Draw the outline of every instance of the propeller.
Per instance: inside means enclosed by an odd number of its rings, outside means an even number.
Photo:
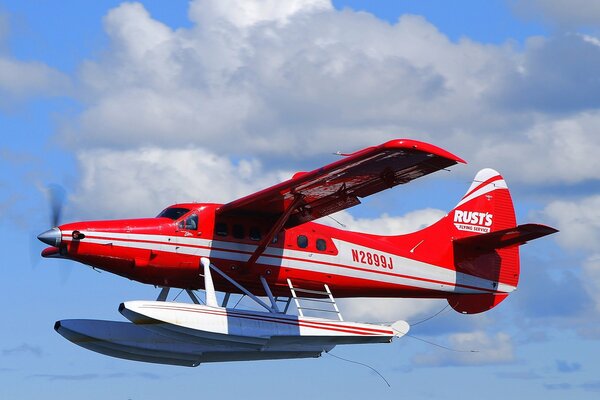
[[[57,227],[60,223],[63,209],[66,197],[66,192],[64,188],[57,184],[48,184],[48,185],[40,189],[49,205],[50,228]],[[52,229],[41,234],[38,234],[41,229],[36,223],[34,223],[35,227],[30,225],[29,238],[29,246],[30,262],[33,269],[36,266],[40,260],[40,254],[45,247],[45,245],[53,245],[52,241],[49,242],[41,239],[47,236],[49,232],[52,232]]]
[[[59,225],[62,215],[62,213],[66,197],[66,192],[64,188],[57,184],[51,184],[47,186],[47,196],[49,201],[50,207],[51,216],[50,225],[52,227],[56,227]]]
[[[63,187],[57,184],[48,184],[44,191],[49,204],[50,218],[50,223],[51,229],[37,235],[37,239],[46,244],[46,245],[58,247],[60,243],[61,235],[60,230],[56,227],[60,224],[65,202],[67,197],[67,192]],[[60,274],[62,283],[65,283],[71,273],[71,268],[67,265],[60,267]],[[35,263],[31,263],[34,267],[39,259],[39,251],[37,257],[35,257]]]
[[[59,225],[66,196],[66,191],[60,186],[56,184],[51,184],[47,186],[46,193],[50,207],[50,225],[52,228],[38,235],[37,238],[41,241],[53,247],[58,247],[61,239],[61,233],[57,226]]]

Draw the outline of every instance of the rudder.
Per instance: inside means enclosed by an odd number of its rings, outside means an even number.
[[[512,199],[506,183],[502,176],[495,170],[487,168],[477,173],[468,191],[451,213],[454,227],[453,238],[454,265],[457,272],[457,284],[465,276],[473,276],[491,281],[490,289],[496,293],[468,294],[456,294],[448,297],[449,304],[458,312],[471,314],[485,311],[494,307],[502,301],[517,287],[520,273],[519,252],[518,246],[505,246],[501,248],[491,248],[472,244],[479,238],[494,236],[496,232],[500,232],[516,227],[516,219]]]

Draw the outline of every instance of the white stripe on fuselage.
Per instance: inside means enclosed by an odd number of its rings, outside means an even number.
[[[458,293],[489,293],[493,291],[508,292],[513,291],[515,287],[466,274],[385,252],[378,249],[359,245],[338,239],[331,238],[338,250],[338,255],[270,247],[256,260],[259,264],[348,277],[440,291]],[[246,261],[258,246],[254,245],[190,237],[159,235],[104,232],[90,232],[80,231],[86,235],[85,242],[103,245],[110,244],[121,247],[142,249],[221,259],[242,263]],[[352,257],[352,249],[368,253],[382,255],[392,260],[393,269],[377,267],[354,261]],[[63,231],[63,240],[70,242],[72,231]]]
[[[457,208],[469,201],[473,199],[499,189],[508,189],[506,182],[502,179],[498,179],[500,180],[493,181],[471,193],[466,196],[457,204],[455,208]]]

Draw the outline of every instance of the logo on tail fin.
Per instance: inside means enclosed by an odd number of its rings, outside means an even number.
[[[490,233],[493,219],[493,214],[486,212],[455,210],[454,213],[454,224],[457,229],[463,231],[482,233]]]

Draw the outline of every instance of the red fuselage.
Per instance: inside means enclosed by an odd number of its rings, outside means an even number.
[[[208,257],[214,265],[257,295],[264,295],[259,276],[265,277],[275,296],[290,296],[287,279],[304,288],[320,290],[326,282],[337,297],[446,297],[452,293],[496,293],[499,289],[496,282],[479,277],[464,280],[457,276],[451,254],[439,246],[451,246],[450,242],[430,236],[427,242],[414,234],[399,236],[380,236],[346,231],[314,223],[306,223],[294,228],[281,230],[250,269],[247,262],[270,227],[260,218],[244,217],[214,219],[220,204],[176,204],[168,208],[158,218],[70,223],[60,226],[61,238],[58,249],[46,253],[50,256],[54,254],[141,282],[159,286],[198,289],[205,287],[199,258]],[[215,277],[216,290],[227,292],[240,292],[221,277]]]

